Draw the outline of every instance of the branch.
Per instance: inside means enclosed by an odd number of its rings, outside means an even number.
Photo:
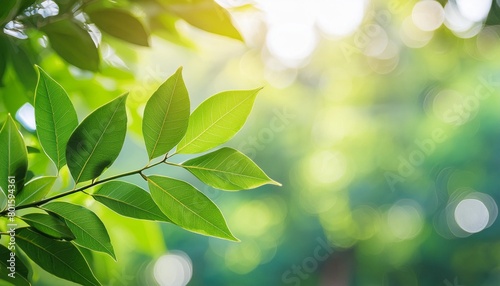
[[[44,204],[56,199],[68,196],[69,195],[80,192],[103,183],[114,180],[120,178],[129,176],[139,174],[144,178],[143,171],[149,169],[162,163],[167,163],[165,157],[163,160],[153,164],[144,167],[140,169],[120,174],[113,176],[100,180],[95,181],[88,185],[65,192],[36,202],[16,207],[16,211],[17,210],[33,207],[37,207]],[[3,210],[5,211],[0,212],[0,216],[3,216],[8,213],[8,210]]]

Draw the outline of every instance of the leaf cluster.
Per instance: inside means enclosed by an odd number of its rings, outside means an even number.
[[[32,261],[47,271],[61,278],[85,285],[101,285],[94,275],[82,249],[105,253],[115,258],[113,244],[104,224],[94,212],[83,206],[59,200],[72,194],[82,192],[119,214],[130,218],[163,222],[172,224],[192,232],[234,241],[239,241],[230,231],[220,210],[209,198],[189,183],[163,175],[146,175],[144,171],[162,164],[167,164],[186,169],[204,183],[213,187],[229,191],[251,189],[267,184],[280,185],[270,178],[249,158],[237,150],[228,147],[212,150],[234,136],[242,127],[251,110],[259,89],[221,92],[207,99],[191,113],[189,96],[180,68],[155,91],[146,103],[142,125],[145,146],[150,162],[142,168],[103,179],[99,178],[116,160],[124,143],[127,129],[126,94],[120,96],[89,114],[83,121],[79,122],[74,106],[63,88],[40,68],[38,68],[38,81],[35,96],[35,118],[40,146],[53,163],[57,170],[67,166],[75,183],[74,189],[48,196],[59,175],[36,177],[25,183],[28,171],[28,154],[26,144],[14,120],[9,115],[0,132],[0,194],[9,204],[0,207],[2,217],[9,218],[9,206],[15,206],[18,211],[23,209],[23,214],[17,217],[24,226],[16,232],[17,244]],[[133,175],[139,175],[147,182],[148,190],[118,179]],[[197,154],[207,152],[179,164],[168,160],[177,154]],[[29,276],[22,265],[17,274],[29,286]],[[9,276],[0,278],[9,281]],[[15,180],[9,182],[11,175]]]
[[[103,55],[112,46],[120,46],[120,42],[140,47],[149,46],[153,35],[190,48],[193,44],[177,30],[176,21],[182,20],[201,30],[235,39],[242,40],[241,36],[232,23],[229,13],[213,0],[176,0],[172,1],[152,0],[127,0],[121,1],[89,0],[4,0],[0,6],[0,43],[0,88],[3,84],[6,76],[11,69],[27,90],[32,91],[36,84],[36,73],[32,65],[39,64],[47,54],[47,50],[51,50],[69,64],[84,70],[95,72],[102,71],[105,64],[115,72],[117,67],[103,62]],[[107,50],[102,52],[103,46]]]

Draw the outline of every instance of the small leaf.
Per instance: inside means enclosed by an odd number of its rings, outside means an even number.
[[[188,126],[190,110],[190,105],[188,93],[182,78],[182,68],[179,68],[175,74],[165,81],[151,97],[146,104],[142,129],[146,146],[150,159],[152,159],[165,154],[169,151],[181,140],[185,133]]]
[[[190,24],[205,31],[239,40],[242,40],[241,35],[232,23],[231,18],[228,12],[213,0],[177,0],[175,1],[169,1],[166,7],[168,11],[172,12],[183,19]]]
[[[109,8],[103,8],[105,9],[94,10],[87,12],[92,22],[96,24],[98,28],[110,35],[133,44],[144,46],[149,46],[149,34],[141,22],[126,10]]]
[[[84,285],[101,285],[92,272],[89,266],[80,252],[71,242],[61,241],[52,239],[37,233],[27,228],[23,228],[18,230],[16,234],[16,242],[23,251],[37,264],[42,268],[58,277]]]
[[[252,189],[267,184],[281,185],[271,179],[249,158],[240,152],[230,148],[225,147],[223,148],[196,158],[191,159],[183,163],[182,166],[189,171],[204,183],[215,188],[226,190],[231,190]]]
[[[206,235],[212,236],[235,241],[239,241],[232,234],[228,228],[222,214],[216,205],[206,196],[188,183],[170,178],[159,176],[148,176],[148,183],[152,197],[161,210],[176,224],[190,231]]]
[[[54,80],[39,67],[37,67],[38,75],[38,82],[35,94],[35,118],[39,140],[41,145],[45,152],[54,163],[58,169],[62,168],[66,163],[66,158],[65,153],[66,149],[66,145],[72,132],[78,125],[78,118],[74,107],[64,89]]]
[[[71,231],[65,223],[57,217],[45,214],[37,213],[31,213],[23,216],[20,218],[24,221],[29,225],[40,232],[51,237],[59,239],[71,240],[75,239],[75,238]]]
[[[46,34],[49,39],[50,44],[53,50],[69,63],[77,67],[85,70],[96,71],[98,70],[100,60],[98,50],[91,37],[90,34],[77,23],[70,20],[58,20],[41,27],[40,30]]]
[[[0,186],[6,196],[8,194],[9,186],[13,186],[9,183],[8,178],[12,176],[12,181],[15,181],[14,186],[16,187],[14,193],[18,192],[22,189],[27,172],[28,163],[27,150],[23,138],[10,114],[9,114],[0,132]]]
[[[0,244],[0,257],[3,259],[0,259],[1,270],[0,273],[0,280],[3,280],[9,283],[8,285],[23,286],[32,284],[28,281],[29,271],[23,260],[21,260],[19,254],[14,251],[9,250],[8,248]],[[14,260],[15,258],[15,267],[9,270],[10,264],[9,260],[11,257],[11,253],[15,253]],[[15,270],[14,278],[7,275],[12,272],[10,270]],[[5,285],[3,284],[0,283],[0,285]]]
[[[76,183],[97,178],[101,173],[113,163],[118,156],[123,145],[125,139],[127,124],[127,120],[125,104],[127,95],[123,95],[96,110],[87,117],[83,121],[74,131],[68,141],[66,152],[66,158],[69,169]]]
[[[243,126],[251,110],[257,94],[261,89],[241,91],[228,91],[217,94],[209,98],[202,103],[195,109],[190,118],[188,128],[184,137],[180,142],[177,148],[177,153],[190,154],[203,152],[224,143],[233,137]]]
[[[105,184],[97,191],[92,194],[95,200],[100,202],[119,214],[129,217],[140,219],[162,221],[171,222],[168,218],[158,207],[152,199],[148,192],[135,185],[129,183],[118,181],[113,181]]]
[[[72,204],[63,202],[52,202],[42,206],[41,208],[62,217],[73,234],[76,238],[74,242],[89,249],[110,254],[114,259],[115,257],[113,247],[106,229],[102,222],[95,213],[82,206]]]
[[[52,177],[46,176],[48,177],[39,177],[32,180],[28,182],[20,192],[16,196],[16,205],[20,206],[36,202],[42,200],[48,193],[51,189],[54,184],[57,177]]]

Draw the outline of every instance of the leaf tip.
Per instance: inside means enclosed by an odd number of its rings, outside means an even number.
[[[272,180],[271,179],[271,184],[274,185],[281,187],[284,186],[282,184],[276,181]]]

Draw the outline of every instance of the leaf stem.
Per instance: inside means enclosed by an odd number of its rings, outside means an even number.
[[[178,167],[185,167],[183,165],[175,163],[169,162],[165,162],[165,164]]]
[[[131,171],[113,176],[100,180],[94,180],[91,184],[70,190],[39,201],[17,207],[16,206],[16,210],[18,210],[32,207],[36,207],[44,204],[56,199],[64,197],[75,193],[82,192],[85,190],[103,183],[114,180],[120,178],[129,176],[139,174],[144,178],[143,171],[163,163],[168,163],[164,160],[158,162],[133,171]],[[5,211],[0,212],[0,217],[6,214],[8,210],[3,210]]]

